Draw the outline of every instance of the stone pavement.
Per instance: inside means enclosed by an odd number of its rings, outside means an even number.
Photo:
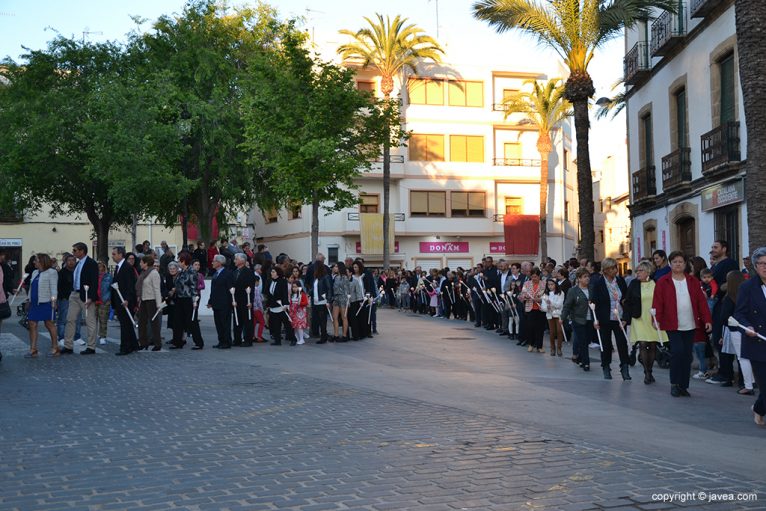
[[[382,311],[379,320],[382,335],[359,343],[245,348],[222,351],[141,353],[115,358],[113,341],[97,356],[29,360],[21,358],[26,349],[24,331],[6,321],[0,339],[4,358],[0,366],[0,510],[275,510],[479,510],[766,509],[766,492],[761,451],[766,433],[750,424],[743,400],[701,383],[692,400],[679,403],[668,396],[666,386],[646,387],[638,380],[605,382],[556,357],[529,354],[492,334],[457,323]],[[749,501],[714,504],[700,499],[699,493],[740,495]],[[691,436],[697,449],[682,456],[668,447]],[[688,416],[706,410],[712,426],[697,427],[702,421]],[[208,346],[214,344],[210,324],[203,329]],[[658,501],[662,493],[675,496],[673,503]],[[715,415],[720,402],[728,419]]]

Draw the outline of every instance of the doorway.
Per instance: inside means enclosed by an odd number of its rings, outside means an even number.
[[[676,222],[678,232],[679,248],[687,257],[691,257],[698,255],[696,239],[696,220],[692,217],[683,217]]]

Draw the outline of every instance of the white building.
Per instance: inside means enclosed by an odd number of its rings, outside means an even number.
[[[625,82],[628,87],[627,110],[631,180],[634,262],[657,249],[670,250],[679,249],[690,255],[701,255],[706,258],[711,244],[715,239],[726,239],[730,245],[730,255],[738,260],[748,245],[743,175],[740,162],[745,159],[746,139],[742,93],[739,85],[734,2],[727,0],[690,0],[679,2],[679,14],[664,13],[626,33]]]
[[[630,256],[631,250],[631,221],[628,207],[629,199],[629,186],[627,178],[627,146],[615,147],[615,154],[608,155],[600,165],[594,165],[593,180],[595,244],[595,259],[599,261],[609,257],[617,261],[622,275],[628,269],[632,267]]]
[[[505,121],[501,105],[504,95],[521,88],[527,79],[548,80],[548,74],[523,72],[474,66],[429,65],[420,67],[417,76],[409,76],[406,88],[397,83],[394,94],[401,93],[405,130],[413,132],[407,146],[392,150],[390,211],[394,216],[395,244],[391,259],[393,265],[407,267],[469,267],[486,255],[518,261],[525,259],[539,260],[539,252],[505,246],[504,220],[512,221],[520,216],[539,217],[540,156],[536,150],[537,131],[514,115]],[[548,253],[559,262],[573,255],[577,239],[576,171],[573,164],[570,124],[565,124],[554,136],[555,149],[549,156]],[[376,163],[372,170],[360,177],[361,205],[338,213],[320,213],[320,249],[332,261],[361,256],[368,265],[381,265],[382,253],[372,253],[361,245],[360,213],[382,213],[382,163]],[[272,253],[286,252],[297,260],[310,260],[310,206],[275,212],[254,211],[251,216],[258,242],[267,243]],[[369,70],[360,70],[357,76],[359,87],[380,92],[380,77]],[[529,235],[511,242],[516,247],[529,240]]]

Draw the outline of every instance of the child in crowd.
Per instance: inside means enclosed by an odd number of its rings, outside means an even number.
[[[308,298],[297,279],[293,281],[291,288],[292,290],[290,299],[289,314],[292,327],[294,330],[298,345],[302,345],[309,336],[306,332],[307,324],[307,314]]]
[[[259,275],[255,274],[253,302],[252,304],[253,312],[254,331],[255,337],[255,342],[260,343],[264,343],[265,341],[262,334],[265,326],[265,322],[263,304],[263,298],[261,290],[259,289],[261,280]]]
[[[711,313],[717,300],[718,286],[717,282],[715,281],[711,270],[707,268],[701,270],[700,275],[703,291],[705,294]]]

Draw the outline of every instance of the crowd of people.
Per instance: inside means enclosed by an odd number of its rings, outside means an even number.
[[[572,259],[560,264],[547,257],[539,266],[532,262],[509,263],[488,257],[472,268],[390,271],[374,278],[385,291],[384,303],[400,309],[431,316],[473,322],[476,328],[483,328],[508,337],[531,353],[547,353],[555,357],[563,357],[563,342],[572,341],[571,360],[586,372],[591,368],[591,350],[598,350],[603,379],[611,380],[615,348],[622,380],[631,380],[630,368],[639,361],[643,369],[645,385],[655,384],[654,366],[661,358],[669,365],[670,392],[673,397],[689,397],[689,381],[693,378],[724,387],[737,386],[739,395],[753,396],[766,382],[766,248],[757,249],[751,257],[745,257],[742,270],[730,256],[726,240],[719,240],[712,245],[709,262],[698,256],[690,258],[682,252],[654,251],[651,258],[642,258],[635,270],[620,276],[617,261],[608,257],[600,262]],[[763,426],[766,409],[761,391],[753,408],[755,423]],[[692,375],[693,358],[696,354],[699,369]],[[735,360],[740,367],[735,378]],[[546,330],[549,346],[544,345]]]
[[[147,241],[128,254],[122,246],[113,248],[110,262],[92,260],[84,243],[75,243],[60,265],[46,253],[32,256],[18,290],[0,273],[0,313],[10,297],[26,289],[30,350],[26,357],[37,358],[39,323],[50,333],[51,347],[46,356],[72,354],[75,340],[87,345],[82,355],[94,355],[97,342],[105,343],[108,318],[114,313],[120,325],[120,357],[141,350],[161,351],[163,316],[172,334],[170,349],[182,349],[191,339],[195,351],[206,347],[199,325],[199,307],[212,308],[219,350],[262,343],[267,325],[272,345],[282,345],[283,336],[293,347],[314,336],[318,343],[359,341],[377,334],[377,308],[384,305],[421,314],[464,321],[508,337],[528,351],[563,358],[563,343],[572,341],[572,362],[590,372],[591,350],[598,350],[603,378],[611,381],[613,356],[616,349],[621,379],[631,381],[630,367],[640,360],[646,385],[655,383],[653,369],[659,357],[669,358],[670,395],[688,398],[691,377],[728,388],[737,384],[739,395],[759,395],[753,409],[755,423],[763,426],[766,409],[762,390],[766,375],[766,247],[745,258],[742,270],[729,255],[726,240],[715,241],[710,252],[710,268],[706,259],[657,249],[623,277],[614,258],[599,262],[571,259],[560,265],[548,257],[538,266],[531,262],[512,263],[487,257],[471,269],[368,270],[360,257],[328,265],[321,253],[307,266],[282,253],[274,258],[264,244],[255,249],[224,239],[217,243],[191,245],[174,254],[164,241],[156,252]],[[210,288],[208,303],[200,303],[208,275]],[[82,341],[81,324],[84,316],[87,334]],[[691,375],[694,355],[698,362],[698,371]],[[549,346],[543,345],[547,330]],[[735,360],[739,366],[735,382]]]

